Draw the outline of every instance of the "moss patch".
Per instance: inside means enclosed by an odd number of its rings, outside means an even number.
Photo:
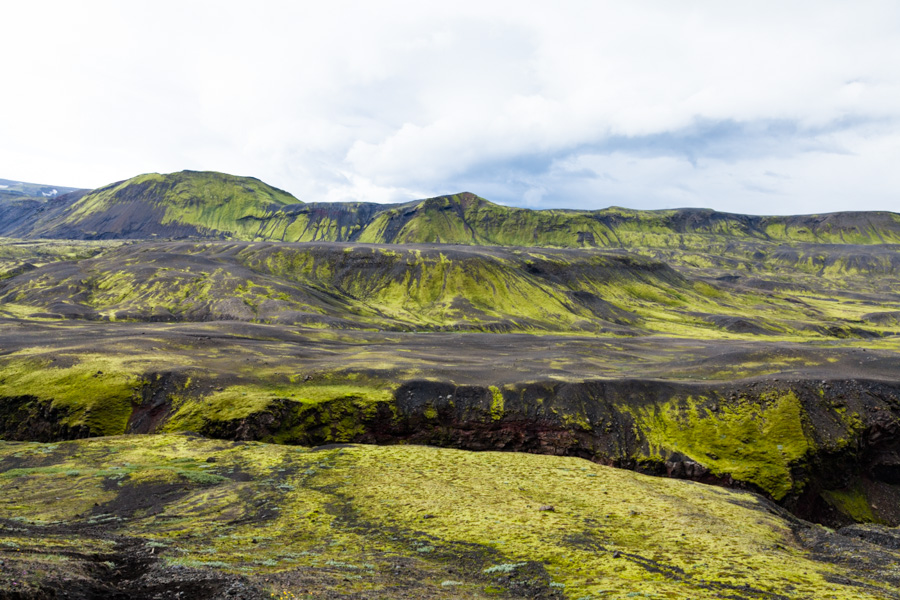
[[[93,436],[124,433],[139,386],[139,379],[120,359],[101,355],[80,355],[74,365],[66,366],[64,360],[57,364],[54,359],[48,359],[8,357],[0,363],[0,398],[30,397],[40,404],[45,404],[60,412],[62,416],[60,424],[72,428],[86,428]]]
[[[320,450],[253,443],[237,444],[179,435],[103,438],[51,445],[0,442],[0,462],[21,465],[1,476],[6,492],[0,500],[0,519],[13,519],[23,528],[95,524],[112,533],[143,539],[166,564],[243,574],[277,592],[301,593],[314,574],[320,590],[335,593],[373,593],[392,597],[408,577],[416,579],[416,597],[476,597],[497,593],[520,597],[542,591],[546,598],[556,590],[570,597],[718,598],[731,595],[743,597],[891,598],[896,590],[886,579],[890,565],[873,563],[866,575],[811,553],[799,542],[807,535],[834,536],[822,528],[810,527],[800,537],[763,501],[752,494],[639,475],[572,458],[488,452],[478,453],[411,446],[391,447],[357,446]],[[26,543],[11,529],[0,534],[14,548]]]
[[[693,398],[640,409],[624,406],[619,408],[632,414],[643,435],[650,441],[650,457],[664,458],[671,453],[680,453],[708,468],[717,476],[729,476],[755,485],[777,500],[802,489],[804,482],[795,480],[792,469],[802,463],[813,447],[804,430],[804,412],[799,399],[791,392],[752,399],[744,398],[734,402],[726,402],[722,399]]]

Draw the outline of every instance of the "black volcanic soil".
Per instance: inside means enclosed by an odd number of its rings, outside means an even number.
[[[60,525],[47,527],[33,526],[11,521],[0,520],[0,532],[9,528],[21,537],[33,536],[38,539],[53,535],[89,540],[113,542],[113,549],[107,552],[56,550],[50,545],[40,549],[42,555],[51,554],[59,556],[63,561],[55,572],[47,572],[45,563],[38,567],[29,560],[29,552],[2,552],[0,563],[0,575],[8,582],[22,581],[22,593],[6,592],[3,598],[11,600],[89,599],[142,600],[194,599],[201,600],[255,600],[266,596],[259,587],[242,577],[208,569],[196,569],[175,565],[166,565],[143,540],[112,535],[100,527],[87,527],[77,524]]]
[[[496,385],[549,378],[564,381],[614,377],[709,382],[764,377],[772,381],[832,379],[837,380],[862,379],[891,382],[899,379],[900,357],[892,350],[871,349],[855,341],[785,342],[727,340],[697,340],[656,336],[617,338],[559,335],[423,332],[324,331],[296,326],[269,325],[239,321],[222,321],[195,323],[88,322],[82,321],[24,321],[0,318],[0,356],[34,348],[63,348],[66,354],[103,351],[107,348],[131,347],[136,355],[161,352],[190,355],[212,370],[226,372],[235,361],[272,365],[284,362],[312,371],[336,368],[389,368],[397,372],[416,367],[428,376],[467,384]]]

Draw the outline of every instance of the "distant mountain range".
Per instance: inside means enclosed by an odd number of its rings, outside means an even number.
[[[14,200],[28,198],[52,198],[61,195],[67,194],[78,190],[78,188],[40,184],[35,184],[12,180],[0,179],[0,202],[7,200]]]
[[[257,179],[212,172],[185,171],[169,174],[145,174],[91,191],[0,181],[0,220],[0,235],[8,237],[97,240],[106,239],[227,239],[251,241],[327,241],[395,244],[428,243],[575,248],[706,247],[710,239],[827,244],[867,244],[900,243],[900,215],[888,212],[848,212],[799,216],[749,216],[698,209],[643,211],[613,207],[594,211],[572,210],[533,210],[501,206],[467,192],[398,204],[355,203],[306,203]]]

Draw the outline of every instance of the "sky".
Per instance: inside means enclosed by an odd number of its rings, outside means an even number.
[[[857,1],[728,2],[712,1],[442,2],[170,1],[33,1],[0,3],[0,178],[90,189],[147,172],[210,170],[257,177],[304,200],[398,202],[467,190],[500,204],[537,208],[600,209],[611,205],[645,209],[696,207],[751,214],[800,214],[850,210],[900,210],[900,2]]]

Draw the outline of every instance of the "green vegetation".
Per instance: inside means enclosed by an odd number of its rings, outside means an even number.
[[[895,213],[879,212],[780,217],[756,217],[696,209],[641,211],[613,207],[596,211],[564,210],[539,211],[501,206],[467,192],[395,205],[381,205],[362,203],[305,205],[289,194],[255,179],[218,173],[185,171],[171,174],[145,174],[92,191],[63,210],[44,215],[36,204],[30,226],[18,224],[19,235],[54,237],[195,237],[200,236],[243,240],[310,241],[342,241],[397,244],[428,243],[576,248],[653,248],[679,251],[731,246],[738,241],[771,247],[777,244],[900,244],[900,219]],[[827,255],[806,256],[808,268],[829,268]]]
[[[638,409],[627,406],[620,407],[623,411],[632,412],[640,429],[650,442],[651,456],[663,457],[676,451],[710,469],[714,475],[751,483],[778,501],[790,492],[800,492],[804,483],[793,481],[792,468],[798,466],[813,449],[803,427],[804,409],[796,396],[789,392],[783,395],[774,395],[756,400],[740,399],[729,403],[723,399],[687,398],[682,401]]]
[[[829,490],[823,493],[822,497],[830,504],[842,514],[847,516],[857,523],[876,523],[882,521],[874,513],[871,506],[871,502],[864,491],[858,484],[852,487],[838,490]]]
[[[360,446],[318,451],[280,445],[229,443],[185,436],[168,435],[106,438],[58,444],[0,443],[0,462],[41,465],[0,474],[5,493],[0,500],[0,518],[13,520],[25,535],[11,528],[0,531],[0,553],[9,561],[47,561],[70,546],[98,547],[90,533],[42,534],[47,558],[29,558],[36,531],[70,525],[101,523],[107,531],[141,540],[165,564],[243,574],[278,595],[301,594],[313,576],[318,590],[334,593],[373,593],[391,596],[400,579],[414,579],[416,597],[439,597],[450,588],[457,597],[558,590],[573,598],[626,598],[638,593],[651,598],[697,598],[790,596],[824,598],[895,598],[894,568],[888,561],[871,563],[863,573],[844,561],[841,553],[865,548],[820,527],[790,525],[757,496],[684,482],[648,477],[571,458],[491,452],[475,453],[415,446],[383,447]],[[74,478],[61,473],[76,468],[82,473]]]
[[[58,424],[70,430],[82,430],[92,435],[113,435],[125,432],[127,423],[132,411],[132,403],[136,397],[138,378],[121,359],[99,355],[81,355],[75,364],[67,365],[65,360],[18,357],[11,358],[5,357],[0,364],[0,398],[25,398],[31,400],[33,410],[38,412],[43,404],[60,414]]]
[[[889,288],[868,272],[846,277],[844,283],[819,279],[801,292],[791,288],[770,290],[724,284],[680,265],[680,272],[651,258],[600,251],[378,247],[352,245],[202,242],[198,243],[142,243],[98,249],[86,245],[89,257],[73,262],[52,262],[8,278],[0,291],[0,313],[15,318],[78,318],[123,321],[200,321],[214,319],[318,325],[324,327],[394,330],[548,332],[617,335],[657,333],[688,338],[725,339],[756,339],[763,335],[782,340],[877,337],[895,333],[895,320],[871,316],[874,300],[886,315],[900,307]]]
[[[495,386],[490,386],[489,389],[492,395],[491,410],[491,416],[494,421],[497,421],[502,419],[504,415],[504,399],[503,394],[500,389]]]

